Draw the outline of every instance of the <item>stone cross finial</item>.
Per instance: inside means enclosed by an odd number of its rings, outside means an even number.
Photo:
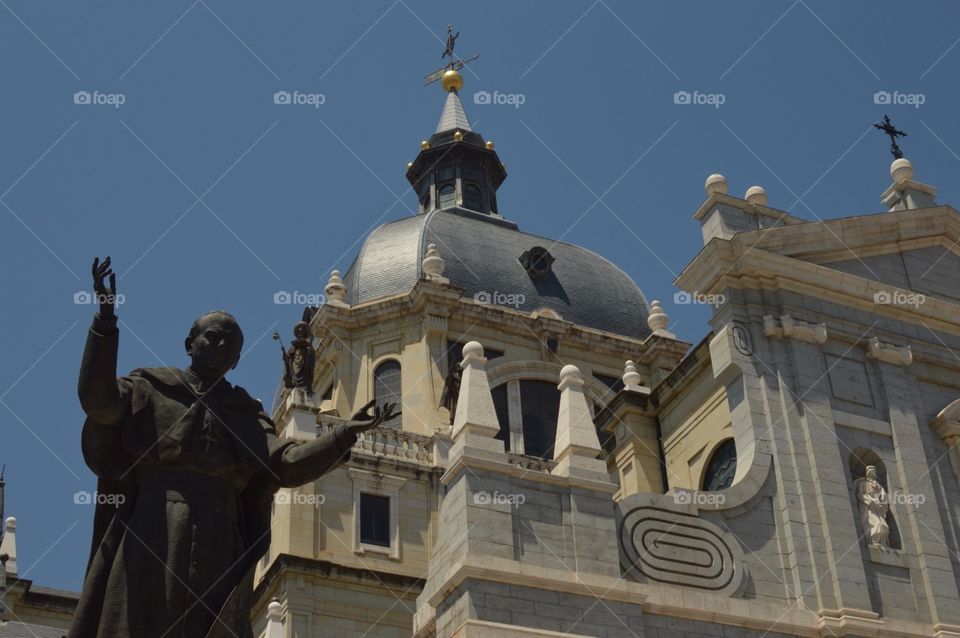
[[[327,300],[340,303],[344,303],[347,294],[347,290],[345,285],[338,270],[333,270],[326,286],[324,290]]]

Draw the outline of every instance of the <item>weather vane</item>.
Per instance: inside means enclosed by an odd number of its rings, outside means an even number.
[[[465,60],[455,58],[454,49],[458,38],[460,34],[459,32],[454,33],[452,25],[448,25],[448,33],[445,48],[442,54],[442,58],[448,58],[448,62],[445,65],[424,77],[425,85],[431,84],[442,78],[447,71],[459,72],[467,63],[477,59],[480,55],[476,54]]]
[[[883,132],[890,137],[891,143],[890,150],[895,159],[899,159],[903,157],[902,151],[896,141],[898,137],[906,137],[907,133],[896,128],[892,124],[889,116],[885,114],[882,124],[876,122],[873,126]]]

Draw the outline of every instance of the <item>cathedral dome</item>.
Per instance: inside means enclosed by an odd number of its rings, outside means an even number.
[[[582,247],[521,232],[515,224],[499,215],[496,192],[506,177],[506,170],[493,146],[471,127],[459,96],[463,78],[457,72],[466,62],[452,62],[427,77],[428,83],[446,78],[442,85],[446,94],[443,110],[434,134],[422,142],[416,159],[408,165],[406,176],[419,200],[419,214],[378,226],[366,239],[344,278],[348,303],[357,304],[410,291],[423,274],[422,262],[429,245],[434,244],[445,264],[443,275],[477,302],[502,306],[524,312],[539,311],[582,326],[642,340],[651,333],[647,323],[650,308],[638,286],[613,263]]]
[[[349,303],[356,304],[410,291],[422,275],[422,260],[429,244],[435,244],[445,262],[444,276],[454,285],[466,289],[464,297],[525,312],[549,308],[565,320],[582,326],[643,340],[650,332],[647,323],[649,307],[643,294],[631,278],[608,260],[582,247],[521,232],[513,222],[460,208],[449,208],[412,216],[380,225],[367,236],[356,258],[344,277]]]

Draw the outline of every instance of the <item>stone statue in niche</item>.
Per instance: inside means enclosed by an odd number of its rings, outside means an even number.
[[[855,487],[859,505],[861,524],[869,546],[884,548],[890,548],[889,536],[890,530],[886,518],[889,511],[889,503],[887,493],[885,489],[878,479],[876,466],[870,465],[866,467],[865,476],[856,480]]]
[[[297,388],[308,392],[312,392],[315,363],[315,353],[312,345],[309,324],[305,321],[299,321],[293,329],[295,339],[291,341],[291,346],[288,350],[284,350],[281,345],[281,354],[284,366],[284,383],[286,388]],[[274,339],[280,341],[280,335],[275,332]]]
[[[125,376],[116,377],[119,336],[115,311],[116,280],[108,259],[94,261],[92,273],[99,310],[87,335],[78,384],[80,404],[87,416],[81,435],[84,460],[98,478],[91,551],[82,590],[69,634],[70,638],[161,638],[253,638],[251,623],[254,567],[270,543],[271,502],[277,489],[311,483],[346,461],[359,435],[399,414],[394,412],[395,404],[366,404],[346,422],[308,443],[280,438],[260,402],[224,378],[239,362],[244,336],[234,317],[222,310],[208,313],[195,320],[184,342],[189,367],[137,368]],[[299,329],[298,339],[310,336]]]

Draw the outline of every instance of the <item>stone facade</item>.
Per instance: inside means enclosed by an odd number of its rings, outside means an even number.
[[[766,198],[739,199],[726,194],[725,179],[712,175],[707,199],[697,212],[706,245],[676,280],[679,289],[715,301],[709,336],[692,348],[669,333],[663,305],[654,302],[649,337],[631,338],[571,323],[550,312],[526,312],[470,299],[443,275],[443,247],[431,245],[419,282],[406,292],[352,305],[339,300],[321,307],[310,326],[319,340],[316,394],[280,397],[274,417],[287,436],[311,437],[375,396],[374,370],[385,359],[401,362],[403,422],[365,434],[346,466],[274,504],[273,543],[258,572],[258,628],[264,636],[414,636],[418,638],[537,636],[960,636],[958,519],[960,515],[960,361],[959,251],[960,217],[954,209],[933,203],[933,189],[904,176],[883,195],[890,212],[811,223],[766,206]],[[560,394],[554,446],[545,458],[524,454],[519,384],[525,378],[555,383]],[[889,497],[889,546],[872,546],[865,540],[856,487],[868,464],[874,466]],[[390,499],[389,546],[371,547],[359,541],[358,497],[363,492]],[[451,342],[464,352],[455,419],[441,403]],[[730,439],[735,443],[735,468],[719,490],[704,490],[721,446]],[[492,393],[506,384],[508,427],[505,435]],[[608,379],[622,375],[622,383],[612,391]]]

